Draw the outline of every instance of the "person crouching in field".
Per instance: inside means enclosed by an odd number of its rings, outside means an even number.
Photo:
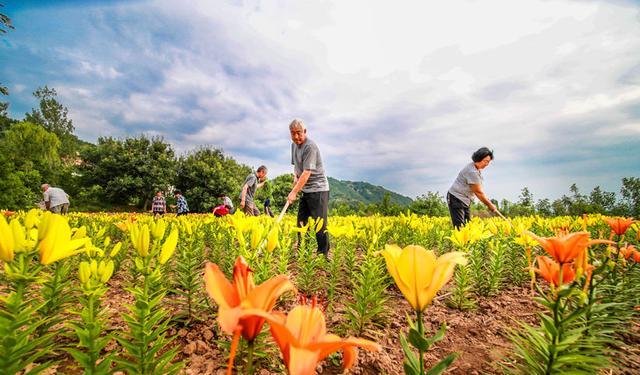
[[[46,183],[41,185],[41,189],[43,193],[44,208],[54,213],[61,214],[67,214],[69,206],[69,202],[68,195],[65,191],[59,188],[53,187]]]
[[[481,171],[488,166],[494,157],[492,151],[486,147],[482,147],[472,154],[472,163],[467,164],[460,172],[447,193],[447,201],[453,225],[457,230],[471,219],[470,212],[470,205],[475,196],[490,209],[491,212],[496,212],[497,208],[485,195],[482,188],[483,179]]]
[[[153,199],[152,204],[152,213],[155,215],[164,215],[167,211],[166,205],[166,201],[163,195],[162,196],[162,191],[157,191],[156,194]]]
[[[177,208],[177,216],[185,215],[189,213],[189,210],[188,205],[186,199],[182,194],[180,190],[175,190],[174,192],[174,196],[176,200],[176,205],[171,205],[172,208]]]
[[[246,216],[259,216],[260,212],[254,201],[255,192],[258,188],[262,187],[266,179],[267,171],[267,166],[261,165],[254,174],[254,171],[248,175],[245,180],[240,195],[240,205]]]

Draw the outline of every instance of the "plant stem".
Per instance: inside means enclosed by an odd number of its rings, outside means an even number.
[[[423,311],[417,311],[417,319],[418,321],[417,326],[420,337],[424,337],[423,315]],[[422,349],[418,347],[419,353],[419,357],[420,375],[424,374],[424,354]]]
[[[246,374],[249,375],[253,374],[253,365],[254,345],[254,340],[251,340],[253,341],[248,342],[248,353],[247,366],[247,370]]]

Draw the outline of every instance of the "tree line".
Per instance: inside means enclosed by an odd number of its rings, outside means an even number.
[[[0,208],[15,210],[33,207],[41,197],[39,186],[45,182],[62,188],[70,195],[75,209],[98,211],[125,210],[146,210],[156,190],[170,194],[174,188],[180,189],[188,199],[191,210],[195,212],[208,212],[219,203],[219,194],[228,194],[235,202],[245,177],[251,172],[251,168],[236,161],[221,149],[211,146],[200,146],[178,157],[171,145],[161,137],[148,137],[144,135],[123,138],[101,137],[93,144],[78,139],[67,109],[58,99],[55,89],[44,86],[32,93],[39,103],[21,120],[9,118],[7,102],[0,102],[0,192]],[[582,194],[576,184],[569,186],[569,193],[555,200],[543,199],[536,201],[527,187],[523,188],[517,202],[493,201],[503,213],[510,216],[538,214],[542,216],[579,215],[586,213],[600,213],[609,215],[640,216],[640,177],[625,177],[619,195],[596,186],[589,194]],[[449,215],[444,197],[438,193],[428,192],[418,197],[408,206],[401,206],[392,202],[389,194],[376,204],[333,202],[329,205],[333,215],[397,215],[408,210],[420,215],[441,216]],[[274,208],[283,207],[293,179],[292,173],[272,178],[257,194],[257,203],[270,197]],[[479,215],[485,210],[483,205],[475,205],[471,208]]]

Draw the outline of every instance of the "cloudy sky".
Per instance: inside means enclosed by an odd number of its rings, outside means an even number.
[[[68,107],[79,137],[94,142],[100,136],[163,135],[180,154],[201,145],[219,146],[236,159],[251,166],[268,165],[272,176],[290,171],[288,123],[297,116],[306,122],[309,136],[319,144],[329,175],[340,179],[369,181],[412,197],[432,190],[444,193],[475,149],[485,145],[495,150],[495,161],[485,172],[485,189],[490,197],[516,200],[522,187],[528,186],[536,198],[558,198],[574,182],[587,194],[596,184],[610,191],[619,191],[622,176],[640,176],[640,1],[483,0],[463,1],[207,1],[54,1],[0,0],[16,28],[0,39],[0,82],[9,88],[10,115],[18,119],[38,104],[31,93],[45,84],[58,90],[60,101]]]

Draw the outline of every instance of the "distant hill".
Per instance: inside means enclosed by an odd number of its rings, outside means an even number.
[[[391,202],[403,206],[407,206],[412,203],[412,199],[384,188],[385,187],[369,184],[371,183],[339,180],[329,177],[330,191],[330,200],[332,204],[341,203],[346,203],[352,205],[356,205],[360,202],[366,204],[383,202],[382,201],[386,193],[390,194]]]

